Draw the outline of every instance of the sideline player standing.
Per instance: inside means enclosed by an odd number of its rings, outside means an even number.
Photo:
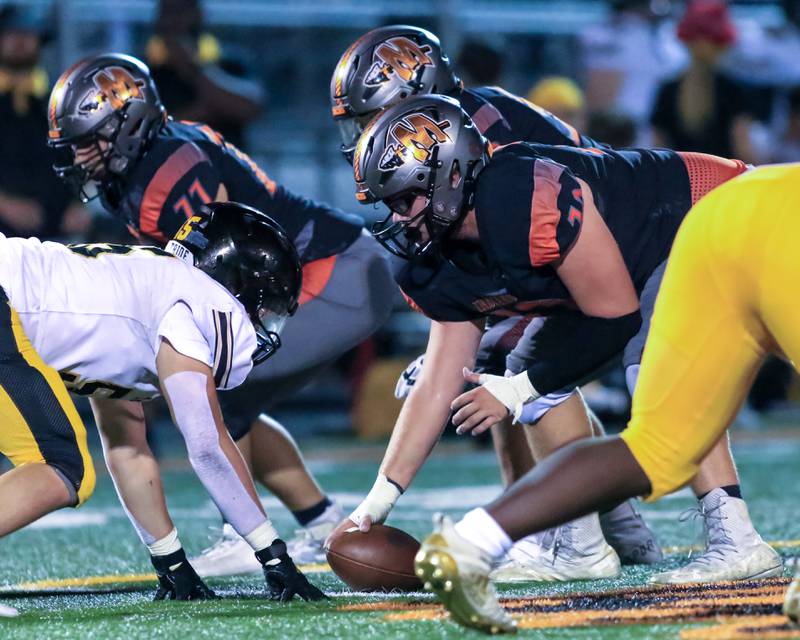
[[[206,125],[168,120],[147,67],[135,58],[118,54],[105,54],[82,60],[65,71],[54,87],[50,102],[50,144],[66,155],[57,171],[88,198],[90,189],[97,188],[105,209],[127,222],[132,232],[162,245],[202,204],[211,200],[231,200],[253,206],[276,220],[286,231],[297,248],[303,267],[303,290],[298,311],[281,334],[286,348],[253,376],[257,389],[246,386],[227,395],[222,404],[229,428],[255,472],[255,476],[292,511],[305,532],[289,547],[300,562],[324,560],[321,543],[343,514],[323,493],[307,469],[292,438],[280,424],[260,412],[308,383],[316,373],[375,331],[389,315],[395,289],[384,251],[362,227],[362,219],[297,196],[271,180],[252,159]],[[221,575],[260,570],[245,541],[226,525],[224,538],[196,562],[200,575]]]
[[[396,279],[407,296],[434,320],[429,345],[432,371],[415,386],[397,423],[375,487],[350,517],[365,528],[384,519],[399,496],[432,449],[452,408],[460,433],[487,428],[510,413],[525,422],[524,408],[532,399],[594,377],[595,371],[622,355],[631,391],[635,383],[652,307],[674,233],[691,204],[713,187],[745,170],[742,162],[698,154],[682,154],[665,150],[597,150],[516,143],[487,154],[487,143],[455,101],[438,95],[405,101],[381,114],[364,131],[355,152],[354,174],[362,201],[383,200],[392,211],[376,234],[395,252],[410,259],[398,265]],[[485,315],[501,312],[534,313],[545,318],[529,326],[507,361],[512,377],[466,374],[466,379],[482,385],[460,397],[461,368],[472,369]],[[752,575],[780,573],[781,565],[778,555],[753,532],[746,563],[732,568]]]
[[[226,430],[215,391],[240,386],[254,365],[269,358],[280,346],[279,330],[296,308],[301,279],[299,259],[290,241],[278,226],[260,212],[232,203],[212,203],[191,220],[169,245],[182,259],[155,247],[97,244],[68,246],[31,239],[0,239],[0,283],[18,320],[42,360],[59,373],[73,393],[90,396],[108,467],[128,517],[149,551],[160,582],[156,598],[191,599],[214,597],[190,566],[166,508],[158,466],[146,442],[142,401],[164,394],[175,423],[184,439],[192,467],[222,514],[248,542],[263,570],[271,598],[289,600],[296,594],[310,600],[324,597],[297,569],[257,497],[249,471]]]
[[[786,284],[800,280],[798,211],[800,207],[800,164],[761,167],[714,190],[692,209],[677,235],[660,291],[633,401],[631,421],[622,435],[568,446],[484,509],[473,509],[455,526],[447,518],[439,519],[434,533],[425,541],[417,558],[417,572],[442,599],[458,622],[486,630],[515,630],[514,622],[499,605],[487,577],[492,557],[501,557],[513,540],[630,496],[646,496],[651,502],[687,484],[698,470],[700,461],[733,421],[765,356],[772,353],[800,363],[800,310],[795,290]],[[796,623],[800,618],[800,580],[796,577],[787,591],[783,611]],[[456,571],[459,578],[449,590],[445,584]],[[433,558],[444,570],[434,578]]]
[[[371,118],[384,109],[418,95],[437,93],[455,98],[493,148],[518,141],[592,148],[604,147],[543,109],[497,87],[462,88],[436,36],[416,27],[401,25],[374,29],[358,39],[342,56],[331,79],[332,114],[342,133],[342,152],[351,161],[357,138]],[[707,548],[684,567],[658,574],[651,579],[659,583],[749,578],[760,565],[758,559],[766,550],[751,522],[741,494],[737,473],[725,437],[710,454],[693,486],[707,534]],[[543,396],[526,407],[526,418],[537,424],[526,432],[539,459],[576,438],[590,436],[589,417],[576,391],[572,388]],[[661,559],[660,548],[642,520],[626,502],[600,517],[604,533],[624,562],[654,562]],[[476,372],[503,375],[507,355],[531,320],[529,314],[489,318],[477,357]],[[541,543],[556,544],[564,533],[569,537],[571,526],[565,525],[556,536],[542,535],[521,541],[510,552],[506,574],[525,576],[528,572],[525,567],[543,569],[536,559],[546,550]],[[521,429],[509,429],[507,421],[492,430],[507,485],[529,469],[507,451],[528,448]],[[560,560],[566,557],[564,545],[560,546]],[[548,571],[557,572],[552,563]]]

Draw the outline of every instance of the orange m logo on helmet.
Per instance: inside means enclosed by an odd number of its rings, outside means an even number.
[[[99,72],[92,78],[100,91],[102,99],[108,100],[114,110],[122,108],[130,99],[144,99],[139,85],[132,75],[125,69],[121,67],[110,67]]]
[[[393,72],[407,82],[411,80],[419,68],[426,65],[433,66],[433,60],[427,54],[432,50],[427,44],[421,47],[411,40],[404,37],[394,37],[380,44],[375,50],[375,61],[365,80],[366,84],[377,84],[388,80],[388,73]]]
[[[388,146],[379,165],[382,170],[389,170],[401,165],[407,151],[411,153],[418,162],[423,163],[429,159],[432,149],[437,145],[451,140],[445,132],[450,126],[450,122],[446,120],[437,123],[426,115],[418,113],[407,116],[393,125],[390,130],[390,135],[397,141],[397,145],[392,144]]]

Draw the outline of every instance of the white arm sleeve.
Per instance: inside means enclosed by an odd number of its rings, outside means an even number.
[[[208,398],[206,386],[206,375],[188,370],[172,374],[161,382],[169,398],[176,424],[184,438],[190,462],[196,474],[225,518],[241,536],[245,537],[268,521],[258,504],[254,502],[220,445],[220,438]]]

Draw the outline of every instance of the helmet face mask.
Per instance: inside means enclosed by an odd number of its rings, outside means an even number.
[[[443,96],[420,96],[394,106],[373,119],[361,135],[354,153],[354,176],[357,187],[356,199],[365,203],[383,201],[391,210],[390,214],[373,226],[372,231],[378,241],[392,253],[406,259],[413,259],[434,252],[444,239],[456,229],[473,204],[475,180],[488,160],[487,143],[457,101]]]
[[[294,314],[298,306],[302,276],[300,261],[294,246],[278,224],[260,211],[234,202],[212,202],[202,207],[199,214],[188,219],[167,246],[167,250],[203,271],[227,289],[244,306],[256,333],[257,347],[252,356],[254,365],[258,365],[273,355],[281,345],[279,334],[287,318]]]
[[[167,117],[147,67],[137,59],[121,54],[102,54],[78,62],[63,73],[55,85],[50,98],[48,144],[60,154],[59,162],[54,165],[55,172],[76,190],[84,202],[96,196],[129,171],[146,150],[148,144]],[[89,152],[89,161],[76,161],[76,151],[87,148],[97,150],[97,162],[93,153]]]
[[[449,59],[442,50],[438,38],[427,30],[405,25],[393,25],[372,30],[355,42],[344,54],[337,65],[332,77],[330,92],[333,119],[339,124],[343,142],[341,148],[344,157],[352,164],[353,150],[359,134],[369,120],[382,110],[413,96],[433,93],[452,94],[460,89],[461,84],[451,68]]]

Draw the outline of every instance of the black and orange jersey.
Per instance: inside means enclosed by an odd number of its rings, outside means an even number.
[[[186,219],[192,216],[202,204],[216,199],[223,185],[229,200],[246,204],[262,211],[277,221],[293,241],[304,264],[341,253],[359,237],[363,227],[363,219],[323,204],[316,203],[292,193],[271,179],[248,155],[224,140],[220,134],[204,124],[169,121],[159,132],[148,151],[121,183],[118,192],[105,193],[103,198],[106,208],[127,221],[132,231],[161,244],[173,236]]]
[[[546,110],[518,96],[512,94],[499,87],[481,87],[463,90],[458,97],[461,106],[469,115],[478,129],[494,146],[504,145],[519,141],[538,143],[550,145],[562,145],[588,147],[598,147],[599,143],[581,134],[573,127]]]
[[[583,218],[583,190],[579,178],[590,187],[595,204],[617,242],[635,286],[640,290],[651,273],[667,256],[677,229],[692,203],[691,185],[685,162],[678,153],[666,150],[631,150],[623,151],[517,143],[497,149],[476,182],[475,210],[481,246],[451,243],[444,248],[448,259],[398,265],[395,275],[406,296],[430,318],[446,321],[460,321],[501,314],[550,314],[556,310],[575,308],[568,291],[557,275],[554,267],[578,238]]]

